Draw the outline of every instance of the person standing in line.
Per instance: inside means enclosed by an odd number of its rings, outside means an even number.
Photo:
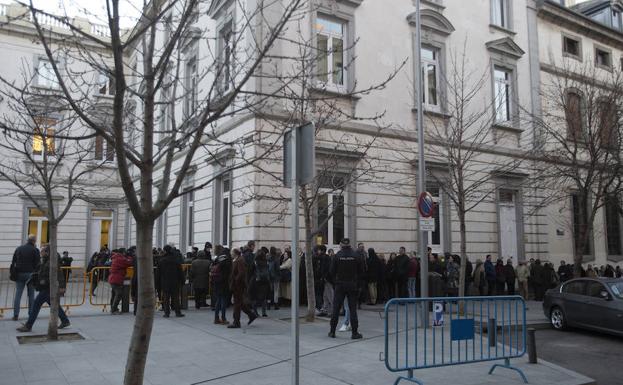
[[[279,310],[280,284],[281,279],[280,272],[280,266],[281,262],[280,259],[281,251],[272,245],[269,250],[269,257],[268,261],[270,274],[271,278],[272,300],[272,308],[275,310]]]
[[[227,326],[230,328],[241,328],[240,319],[241,311],[245,313],[248,317],[248,326],[258,317],[258,314],[252,311],[245,299],[248,281],[247,278],[247,268],[245,260],[238,249],[233,249],[233,257],[232,270],[230,280],[230,286],[233,296],[233,323]]]
[[[394,261],[394,273],[397,286],[397,291],[396,295],[400,298],[408,298],[409,294],[408,289],[408,280],[409,258],[404,247],[400,247],[399,252]]]
[[[212,264],[210,272],[210,280],[212,287],[212,299],[215,309],[215,313],[214,324],[228,325],[229,323],[226,318],[226,310],[230,297],[229,284],[232,264],[229,250],[224,248],[220,245],[216,245],[214,249],[215,257]]]
[[[159,260],[159,272],[163,301],[164,317],[168,318],[170,315],[171,308],[173,308],[176,317],[184,317],[180,309],[180,298],[179,294],[181,285],[184,281],[184,274],[178,257],[169,244],[164,247],[165,255]]]
[[[375,305],[379,297],[379,284],[378,277],[379,279],[380,260],[373,247],[368,249],[367,270],[367,284],[369,300],[368,305]]]
[[[345,297],[348,299],[350,309],[351,339],[360,339],[364,337],[358,332],[357,300],[358,292],[358,283],[365,270],[363,261],[359,258],[351,247],[349,238],[345,238],[340,242],[341,249],[336,255],[332,262],[330,273],[335,283],[335,293],[333,303],[333,309],[330,324],[330,331],[328,335],[331,338],[335,338],[335,333],[339,318],[340,307],[344,304]]]
[[[544,295],[546,278],[545,280],[546,271],[541,263],[540,259],[536,259],[532,267],[531,274],[529,275],[533,277],[533,282],[535,294],[535,301],[542,301]]]
[[[490,296],[495,295],[496,287],[496,270],[491,260],[491,255],[487,255],[484,264],[485,277],[487,282],[488,292],[487,294]]]
[[[206,298],[208,293],[210,270],[212,262],[208,257],[205,250],[198,251],[196,259],[191,264],[189,271],[189,279],[194,292],[195,302],[195,308],[208,307]]]
[[[11,276],[11,280],[15,281],[16,289],[13,306],[13,316],[12,320],[17,321],[19,316],[22,295],[25,287],[27,289],[28,307],[29,315],[32,311],[34,302],[34,289],[32,284],[28,284],[32,274],[35,272],[40,263],[40,252],[36,246],[36,236],[30,234],[26,243],[15,250],[10,268]]]
[[[409,260],[408,271],[408,292],[409,298],[416,298],[417,294],[417,279],[419,275],[419,271],[420,269],[415,252],[414,252]]]
[[[460,271],[460,267],[452,254],[447,257],[445,272],[446,276],[446,291],[448,296],[453,297],[458,296],[459,283]]]
[[[316,309],[316,314],[320,314],[323,307],[324,289],[324,280],[322,272],[322,268],[326,254],[322,251],[321,246],[323,245],[318,245],[312,250],[313,256],[312,260],[314,281],[315,301]]]
[[[112,289],[111,312],[112,315],[116,315],[121,314],[118,309],[119,303],[122,301],[124,293],[124,281],[126,278],[127,272],[127,268],[132,266],[133,262],[133,258],[128,255],[124,255],[124,251],[113,250],[112,255],[112,261],[108,281]]]
[[[477,295],[481,296],[485,296],[487,293],[487,282],[484,267],[483,260],[477,259],[475,268],[473,274],[473,278],[474,290],[477,291]]]
[[[526,261],[519,261],[519,265],[516,269],[517,280],[519,287],[519,294],[525,299],[523,300],[528,300],[529,292],[528,286],[528,282],[530,275],[530,271],[526,264]]]
[[[44,303],[50,304],[50,273],[49,248],[46,246],[41,249],[41,262],[36,272],[32,274],[32,280],[34,280],[34,285],[38,293],[33,303],[33,306],[26,323],[17,329],[18,332],[30,332]],[[70,326],[70,322],[60,303],[58,309],[58,315],[61,322],[57,329],[63,329]],[[65,292],[66,284],[65,277],[61,270],[59,264],[57,271],[59,294],[61,297]]]
[[[270,286],[271,282],[270,273],[267,257],[264,248],[262,248],[256,253],[254,265],[252,271],[251,277],[249,280],[249,297],[251,298],[253,305],[253,311],[257,314],[258,306],[262,311],[262,317],[267,317],[267,300],[272,291]]]
[[[325,245],[320,245],[319,248],[321,255],[322,253],[321,262],[321,276],[324,283],[323,294],[323,304],[319,314],[319,316],[331,317],[333,306],[334,289],[333,282],[330,275],[330,268],[332,261],[333,257],[332,257],[326,253],[327,250]]]
[[[507,261],[506,265],[504,267],[504,274],[506,282],[507,291],[508,295],[515,295],[515,288],[516,272],[513,266],[512,262],[512,258],[508,258]]]

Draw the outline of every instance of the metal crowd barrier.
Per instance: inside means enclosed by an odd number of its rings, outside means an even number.
[[[66,286],[65,294],[60,297],[60,304],[68,314],[71,307],[77,307],[83,305],[85,301],[86,276],[85,269],[80,267],[62,267],[61,270],[65,276]],[[16,288],[15,282],[9,280],[9,268],[0,268],[0,319],[4,316],[4,311],[12,311]],[[28,301],[27,288],[25,288],[20,301],[20,309],[28,309]]]
[[[493,296],[491,297],[453,297],[392,299],[385,305],[385,342],[384,359],[386,368],[392,372],[407,372],[407,376],[399,376],[394,384],[404,380],[422,385],[424,384],[414,376],[414,370],[489,361],[505,360],[503,364],[495,364],[490,368],[489,375],[497,366],[517,371],[524,382],[528,382],[523,372],[509,363],[511,359],[524,356],[526,349],[526,306],[522,296]],[[423,317],[425,307],[432,308],[432,313],[425,311],[428,316]]]

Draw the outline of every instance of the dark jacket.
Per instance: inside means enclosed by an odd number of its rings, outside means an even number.
[[[504,267],[504,273],[506,282],[511,284],[515,282],[516,276],[515,270],[512,264],[507,263]]]
[[[494,281],[496,278],[496,270],[492,262],[490,261],[485,261],[484,263],[485,277],[487,281]]]
[[[123,285],[127,272],[127,268],[132,266],[133,262],[133,258],[119,253],[113,253],[112,258],[112,262],[109,275],[108,282],[112,285]]]
[[[13,256],[12,263],[15,266],[17,273],[30,273],[35,272],[40,263],[40,252],[34,245],[28,242],[21,246],[16,249]]]
[[[496,263],[495,270],[496,277],[496,281],[502,283],[502,282],[506,282],[505,273],[505,266],[501,263]]]
[[[401,254],[396,257],[394,261],[393,271],[394,273],[395,279],[400,280],[407,280],[408,276],[408,271],[410,259],[406,254]]]
[[[205,253],[200,251],[197,258],[191,264],[189,272],[189,278],[192,285],[194,289],[208,289],[209,287],[210,267],[211,269],[212,262]]]
[[[181,264],[177,256],[172,253],[164,255],[159,261],[159,268],[158,266],[161,290],[169,292],[177,292],[184,280],[184,275]]]
[[[367,267],[367,281],[373,283],[379,281],[380,269],[380,260],[375,252],[369,250],[368,254]]]
[[[211,269],[218,267],[220,277],[218,283],[212,280],[211,284],[214,291],[218,293],[223,294],[229,292],[230,284],[230,279],[232,268],[232,260],[230,256],[224,254],[217,257],[213,260],[213,265]]]
[[[50,289],[50,282],[49,277],[50,269],[49,258],[45,257],[41,259],[41,263],[32,278],[34,280],[35,280],[34,284],[37,291],[45,291]],[[66,288],[66,284],[65,277],[60,267],[60,263],[59,262],[57,273],[58,285],[60,289]]]
[[[245,259],[243,257],[239,257],[233,261],[232,266],[230,280],[230,287],[233,293],[244,293],[247,287],[247,267]]]
[[[330,270],[330,274],[336,284],[345,283],[351,283],[355,284],[358,282],[365,272],[364,260],[355,253],[351,247],[343,247],[335,256],[332,262]]]

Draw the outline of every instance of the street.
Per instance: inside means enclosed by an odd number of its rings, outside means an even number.
[[[623,338],[579,329],[573,329],[563,332],[545,329],[536,332],[538,358],[557,364],[592,378],[600,385],[623,385],[623,376],[620,370],[620,364],[623,353]]]

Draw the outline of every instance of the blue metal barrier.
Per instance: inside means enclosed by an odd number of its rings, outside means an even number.
[[[421,369],[489,361],[504,360],[504,364],[495,364],[490,368],[489,375],[497,366],[517,371],[525,383],[529,383],[523,372],[510,364],[510,359],[521,357],[526,353],[526,306],[522,296],[492,296],[484,297],[397,298],[389,301],[385,307],[385,354],[384,359],[387,369],[393,372],[408,372],[408,375],[397,378],[395,385],[404,380],[423,385],[421,381],[414,377],[414,370]],[[431,310],[424,313],[423,308]]]

